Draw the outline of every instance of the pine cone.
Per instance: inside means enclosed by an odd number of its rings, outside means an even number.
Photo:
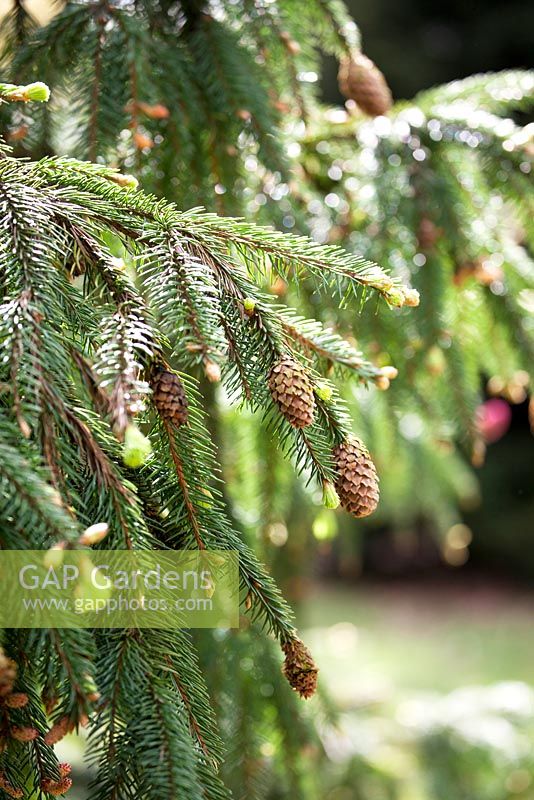
[[[390,90],[382,73],[371,60],[361,53],[356,53],[341,60],[338,76],[338,81],[340,90],[344,96],[355,101],[361,110],[367,115],[373,117],[386,114],[392,107],[392,98]]]
[[[299,693],[301,697],[308,698],[312,696],[316,691],[318,670],[309,651],[300,639],[295,638],[283,644],[282,649],[286,656],[283,667],[284,674],[292,688]]]
[[[179,426],[185,424],[188,418],[188,402],[183,385],[179,377],[174,373],[164,368],[160,368],[152,375],[151,386],[153,393],[153,401],[161,417]]]
[[[303,428],[312,424],[314,420],[315,400],[311,381],[304,367],[298,362],[289,356],[283,356],[271,369],[268,380],[269,388],[273,399],[282,413],[294,428]]]
[[[335,484],[342,506],[355,517],[365,517],[373,513],[377,506],[379,499],[379,488],[376,470],[367,450],[359,440],[352,439],[343,442],[334,449],[333,453],[337,476]]]

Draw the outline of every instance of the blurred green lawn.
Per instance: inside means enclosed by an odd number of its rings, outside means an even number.
[[[415,690],[445,692],[470,684],[484,684],[514,680],[534,683],[534,593],[488,583],[472,582],[468,576],[464,584],[438,585],[403,584],[348,586],[316,586],[299,612],[299,625],[319,664],[330,691],[344,702],[372,700],[387,701],[389,694]]]

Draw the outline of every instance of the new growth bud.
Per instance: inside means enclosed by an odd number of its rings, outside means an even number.
[[[377,388],[381,391],[385,391],[389,388],[390,384],[389,378],[382,374],[383,375],[378,375],[375,379],[375,384]]]
[[[420,297],[419,292],[415,289],[410,289],[405,291],[405,305],[412,307],[417,307],[420,301]]]
[[[50,96],[50,91],[48,86],[42,82],[36,82],[26,85],[0,84],[0,97],[9,101],[22,102],[34,101],[39,102],[47,102]]]
[[[340,499],[338,495],[334,485],[329,481],[323,481],[323,494],[322,501],[324,506],[329,509],[334,509],[338,507],[340,503]]]
[[[45,554],[43,558],[43,564],[48,568],[57,568],[61,566],[64,560],[64,553],[67,542],[63,542],[59,542],[52,546]]]
[[[243,301],[243,307],[246,315],[250,317],[255,313],[256,307],[256,301],[252,298],[247,297]]]
[[[120,173],[115,173],[108,176],[107,175],[108,179],[122,188],[129,189],[137,189],[139,181],[133,175]]]
[[[96,523],[85,530],[79,539],[79,544],[83,546],[90,546],[98,543],[104,539],[108,533],[109,528],[107,523]]]
[[[14,709],[17,708],[22,708],[27,705],[29,699],[27,694],[20,692],[16,693],[13,693],[7,696],[4,701],[6,707]]]
[[[73,721],[66,714],[54,724],[44,736],[44,740],[47,745],[52,746],[63,739],[64,737],[74,729],[75,725]]]
[[[16,740],[22,742],[27,742],[32,741],[38,737],[39,732],[36,728],[32,727],[13,727],[10,731],[11,737]]]
[[[221,371],[220,366],[216,363],[208,359],[204,360],[204,373],[209,382],[216,383],[221,380]]]
[[[333,393],[333,388],[329,384],[325,383],[319,383],[314,387],[314,391],[317,397],[324,402],[328,403],[332,399]]]
[[[398,371],[395,367],[391,366],[384,366],[381,370],[381,374],[389,380],[394,380],[398,375]]]
[[[395,287],[393,287],[387,291],[386,299],[390,306],[397,307],[402,307],[406,303],[406,299],[405,294],[402,290]]]
[[[50,95],[50,89],[44,82],[34,82],[23,87],[27,100],[39,102],[48,102]]]
[[[147,437],[143,435],[136,425],[131,424],[127,426],[124,437],[123,454],[122,453],[123,461],[126,466],[134,469],[142,466],[150,455],[152,451],[151,444]]]

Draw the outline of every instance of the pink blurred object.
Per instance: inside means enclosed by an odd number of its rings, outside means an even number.
[[[492,443],[497,441],[503,437],[508,430],[511,424],[512,412],[509,404],[504,400],[500,398],[490,398],[478,407],[477,412],[477,422],[478,428],[482,436],[487,443]]]

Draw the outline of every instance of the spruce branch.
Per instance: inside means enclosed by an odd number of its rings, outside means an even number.
[[[22,456],[19,450],[7,441],[1,440],[0,445],[1,460],[0,465],[0,482],[2,486],[2,519],[10,522],[5,532],[5,543],[11,545],[12,549],[27,549],[29,542],[26,531],[28,525],[33,525],[33,534],[42,546],[57,541],[73,541],[80,537],[81,529],[65,509],[58,493],[48,484],[46,475],[42,474],[26,459]],[[11,441],[17,441],[14,436]]]

